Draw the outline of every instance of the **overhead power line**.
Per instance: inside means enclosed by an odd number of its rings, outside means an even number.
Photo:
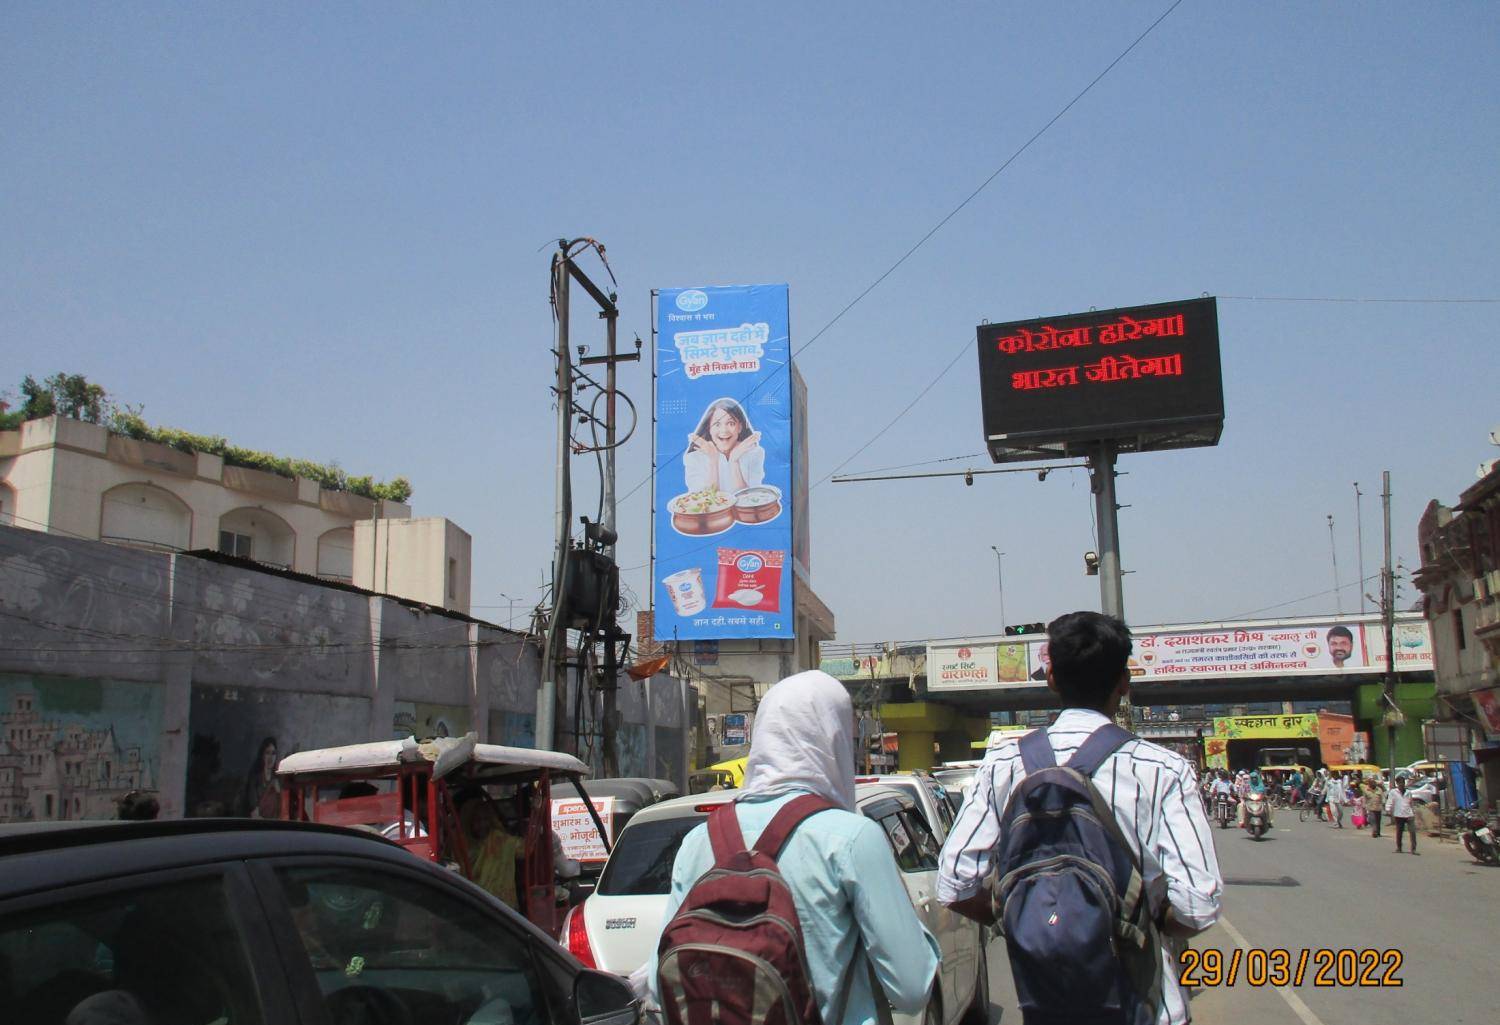
[[[1216,297],[1222,300],[1268,302],[1337,303],[1354,304],[1366,303],[1385,304],[1500,304],[1500,298],[1482,297],[1455,297],[1451,298],[1433,297],[1317,297],[1220,295]]]
[[[976,198],[1091,91],[1168,17],[1184,0],[1175,1],[1044,124],[1024,142],[976,187],[873,281],[844,306],[832,319],[793,351],[793,356],[800,355],[817,342],[850,311],[877,288]],[[653,479],[648,476],[626,491],[619,501],[623,503]],[[855,453],[856,457],[904,415],[904,411]],[[952,363],[919,394],[918,399],[934,386],[951,369]],[[850,461],[846,460],[820,480],[820,485]],[[758,383],[741,399],[742,403],[760,388]],[[667,465],[682,457],[678,453]]]

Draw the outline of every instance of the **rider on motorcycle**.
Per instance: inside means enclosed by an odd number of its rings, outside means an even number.
[[[1247,786],[1245,796],[1258,795],[1264,801],[1264,812],[1267,830],[1271,827],[1272,823],[1271,807],[1266,786],[1258,770],[1249,774],[1246,781]],[[1244,828],[1247,821],[1247,811],[1246,802],[1242,799],[1239,808],[1239,827]]]
[[[1211,803],[1215,805],[1221,800],[1232,802],[1235,800],[1233,783],[1231,783],[1226,770],[1220,770],[1219,774],[1213,783],[1210,791],[1211,795]]]

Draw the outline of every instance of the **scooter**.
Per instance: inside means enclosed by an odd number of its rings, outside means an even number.
[[[1270,811],[1264,794],[1252,792],[1245,797],[1245,827],[1255,841],[1260,841],[1269,828]]]
[[[1487,820],[1478,816],[1468,819],[1469,830],[1462,835],[1463,844],[1473,858],[1484,864],[1500,865],[1500,840],[1495,833],[1500,827],[1500,820]]]
[[[1233,818],[1235,798],[1226,794],[1219,794],[1215,802],[1215,816],[1222,830],[1229,828]]]

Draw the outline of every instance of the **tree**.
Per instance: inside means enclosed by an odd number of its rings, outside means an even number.
[[[55,414],[96,424],[101,423],[109,411],[107,392],[102,386],[89,382],[82,374],[66,374],[58,372],[39,384],[32,376],[27,375],[20,386],[24,401],[21,412],[24,420],[36,419]]]

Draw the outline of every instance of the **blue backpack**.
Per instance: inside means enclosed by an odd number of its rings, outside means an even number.
[[[1014,791],[1002,816],[995,897],[997,916],[1006,939],[1024,1025],[1053,1025],[1082,1022],[1115,1025],[1155,1025],[1161,998],[1162,953],[1138,859],[1091,778],[1103,762],[1134,735],[1111,723],[1092,733],[1065,766],[1057,766],[1045,729],[1031,732],[1019,744],[1026,775]]]

